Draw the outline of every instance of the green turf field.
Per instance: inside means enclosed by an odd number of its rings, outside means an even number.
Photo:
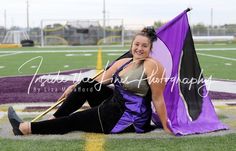
[[[235,47],[235,51],[230,50],[220,51],[213,51],[215,50],[207,51],[199,51],[197,52],[200,64],[203,70],[204,75],[207,77],[211,76],[213,77],[211,78],[236,80],[236,49]]]
[[[112,139],[106,140],[103,150],[106,151],[171,151],[197,151],[201,150],[214,151],[231,151],[235,150],[236,146],[235,142],[236,140],[236,134],[229,134],[229,135],[209,137],[195,137],[191,138],[187,137],[182,137],[155,139]],[[78,151],[85,150],[85,144],[84,140],[36,140],[20,140],[0,139],[0,150],[3,151],[49,151],[47,150],[54,151]]]
[[[5,56],[1,57],[1,55],[7,55],[5,54],[0,54],[0,66],[4,66],[4,68],[0,69],[0,76],[8,76],[23,75],[27,75],[34,74],[37,68],[39,68],[39,73],[45,73],[62,71],[75,69],[86,68],[96,68],[97,54],[96,50],[93,52],[50,52],[50,50],[45,50],[46,52],[47,53],[43,52],[37,53],[33,52],[27,53],[27,52]],[[113,53],[112,51],[107,53],[103,52],[103,61],[104,67],[108,60],[110,60],[111,61],[123,54],[125,52],[115,52]],[[22,66],[21,71],[17,70]]]
[[[0,77],[7,76],[26,75],[30,75],[35,73],[38,68],[38,73],[47,73],[70,70],[78,69],[83,68],[96,68],[97,52],[98,47],[49,47],[47,48],[24,48],[4,49],[0,49]],[[196,47],[200,63],[203,70],[203,74],[207,77],[212,76],[211,78],[236,80],[236,63],[235,65],[236,57],[236,44],[197,44]],[[102,48],[103,52],[103,66],[106,66],[107,61],[111,61],[118,57],[130,48],[128,47],[106,47]],[[22,66],[20,72],[18,69]],[[40,66],[41,60],[42,62]]]
[[[55,47],[49,48],[28,48],[6,49],[0,49],[0,77],[23,75],[31,75],[35,73],[38,68],[40,73],[47,73],[85,68],[96,68],[97,54],[97,47]],[[146,139],[138,138],[106,139],[103,148],[106,151],[114,150],[115,151],[157,151],[169,151],[167,150],[178,151],[187,150],[191,151],[208,150],[217,151],[226,150],[233,151],[236,147],[235,143],[236,139],[236,133],[220,136],[210,136],[198,135],[182,137],[167,136],[163,138],[159,137],[154,139]],[[198,57],[205,77],[213,76],[211,78],[236,80],[236,44],[219,44],[215,45],[205,44],[196,45]],[[63,150],[70,151],[85,150],[85,140],[72,140],[51,139],[47,140],[31,139],[18,138],[14,139],[5,139],[0,136],[0,151],[44,151],[48,150],[53,151],[58,151]],[[105,47],[102,54],[103,60],[104,67],[108,60],[111,61],[123,54],[130,47]],[[219,116],[223,122],[229,118]],[[22,67],[19,72],[18,70],[21,65]],[[40,60],[43,63],[40,65]]]

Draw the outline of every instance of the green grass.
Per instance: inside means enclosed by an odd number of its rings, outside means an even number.
[[[212,76],[212,78],[225,79],[236,80],[236,62],[231,60],[227,60],[218,58],[214,58],[207,56],[198,55],[199,61],[205,77],[209,77]],[[236,59],[236,51],[230,51],[224,50],[226,51],[200,51],[199,53],[207,54],[212,55],[220,56],[225,57],[232,58]],[[232,65],[227,65],[227,64],[231,64]]]
[[[69,50],[98,50],[98,48],[102,48],[104,50],[118,50],[116,49],[123,50],[128,50],[129,48],[129,46],[123,46],[125,47],[119,46],[115,47],[111,46],[105,46],[107,47],[100,46],[96,46],[96,45],[94,46],[89,46],[91,47],[87,46],[88,47],[84,46],[78,47],[74,46],[70,47],[64,46],[58,47],[54,46],[56,47],[29,47],[13,48],[0,48],[0,51],[23,51],[40,50],[66,50],[64,49]]]
[[[158,138],[141,139],[137,138],[133,139],[106,139],[105,146],[104,145],[105,151],[146,151],[170,151],[168,150],[175,151],[197,151],[201,150],[218,151],[222,151],[224,150],[231,151],[235,150],[236,146],[236,134],[229,134],[222,136],[203,136],[195,137],[197,136],[191,137],[192,136],[182,137]],[[84,140],[56,140],[58,139],[52,140],[33,140],[19,139],[15,140],[7,139],[0,139],[0,150],[3,151],[44,151],[48,150],[53,151],[59,151],[63,150],[70,151],[75,150],[77,151],[84,150],[84,144],[85,144]]]
[[[56,72],[60,71],[76,69],[85,68],[96,68],[97,54],[98,53],[92,52],[93,53],[88,52],[93,55],[91,56],[74,56],[68,57],[64,55],[69,54],[83,54],[81,53],[76,53],[71,53],[29,53],[19,54],[11,56],[1,57],[0,64],[0,66],[5,66],[5,68],[1,69],[0,70],[0,76],[4,76],[23,75],[31,75],[35,73],[38,67],[39,67],[39,69],[38,73],[45,73]],[[108,60],[112,61],[113,60],[118,57],[116,56],[109,56],[105,54],[107,53],[103,53],[103,65],[104,67]],[[19,72],[18,70],[21,65],[22,66],[23,64],[23,66]],[[69,67],[65,68],[64,65],[69,65]],[[36,68],[31,68],[31,66],[36,66]],[[39,66],[42,59],[42,63],[40,67]],[[34,59],[32,61],[28,62],[28,61],[32,59]]]
[[[45,51],[52,50],[57,50],[62,51],[55,53],[25,53],[6,56],[1,57],[3,55],[6,53],[0,53],[0,61],[0,66],[5,66],[5,68],[0,68],[0,77],[7,76],[26,75],[30,75],[34,74],[37,68],[31,68],[31,66],[38,66],[40,59],[34,60],[26,64],[21,70],[21,72],[18,71],[18,68],[27,61],[33,58],[38,56],[42,56],[43,60],[42,65],[40,66],[38,74],[44,73],[44,74],[61,71],[69,70],[73,70],[83,68],[96,68],[97,54],[96,52],[84,52],[92,54],[92,56],[75,56],[67,57],[66,54],[83,54],[82,52],[78,53],[79,52],[62,52],[66,50],[97,50],[99,47],[50,47],[42,48],[37,47],[33,48],[27,48],[5,49],[0,49],[0,51],[29,51],[36,50],[34,51],[41,50]],[[210,57],[208,56],[198,55],[201,66],[203,70],[203,73],[206,78],[211,76],[218,79],[225,79],[236,80],[236,66],[235,61],[217,58]],[[218,51],[210,50],[212,51],[197,51],[197,53],[201,53],[232,58],[236,59],[236,50],[232,50]],[[219,45],[205,44],[196,45],[196,48],[236,48],[236,44]],[[115,59],[120,56],[110,56],[105,52],[103,52],[103,65],[104,67],[108,60],[111,61]],[[123,50],[127,50],[130,48],[128,46],[124,47],[105,47],[101,50],[122,50],[120,53],[121,54],[125,52]],[[64,65],[68,65],[70,67],[64,67]]]
[[[228,151],[232,151],[236,149],[236,134],[232,134],[228,135],[211,137],[192,137],[194,138],[186,137],[166,138],[160,139],[162,138],[156,139],[113,139],[107,140],[105,146],[105,150],[120,151],[120,150],[131,151],[206,151],[204,150],[213,151],[222,151],[226,150]]]
[[[195,136],[163,138],[160,137],[151,139],[106,139],[105,147],[105,151],[119,151],[123,150],[128,151],[167,151],[171,150],[178,151],[186,150],[187,151],[197,151],[202,150],[217,151],[228,150],[226,151],[236,150],[236,134],[228,134],[230,135],[216,136]],[[4,66],[7,68],[0,68],[0,76],[30,75],[35,73],[36,68],[31,69],[31,66],[37,66],[40,60],[34,60],[25,65],[22,69],[22,73],[18,73],[18,68],[28,60],[38,56],[43,56],[43,61],[38,73],[46,73],[84,68],[96,68],[96,62],[97,52],[87,52],[93,55],[88,57],[78,56],[66,57],[65,54],[81,54],[72,52],[67,53],[65,52],[62,53],[27,53],[14,55],[10,56],[0,57],[0,66]],[[8,139],[0,138],[0,151],[44,151],[48,150],[53,151],[59,151],[63,150],[70,151],[74,151],[84,150],[85,140],[57,140],[59,139],[51,140],[24,139]],[[201,67],[204,71],[204,76],[208,77],[212,75],[213,78],[236,80],[236,66],[235,61],[221,59],[198,55]],[[68,48],[64,47],[51,48],[28,48],[6,49],[0,49],[0,51],[17,51],[46,50],[97,50],[97,47],[72,47]],[[236,51],[213,51],[197,51],[201,53],[226,57],[231,58],[236,58]],[[236,48],[236,44],[218,45],[204,44],[200,44],[195,46],[198,48]],[[113,60],[120,56],[108,56],[107,53],[103,52],[103,65],[105,66],[107,60]],[[130,48],[128,47],[104,47],[103,50],[127,50]],[[224,120],[228,118],[223,115],[219,115],[220,120]],[[65,69],[64,65],[69,65],[69,67]],[[1,53],[0,55],[7,54],[8,53]],[[230,63],[232,65],[226,65],[226,63]]]
[[[123,46],[125,47],[119,46],[114,47],[112,46],[91,46],[93,47],[85,46],[81,46],[79,47],[75,46],[69,47],[65,46],[57,47],[47,47],[47,46],[42,48],[40,47],[31,47],[13,48],[0,48],[0,51],[8,51],[25,50],[23,51],[32,50],[66,50],[64,49],[71,50],[96,50],[100,47],[104,50],[118,49],[127,50],[128,50],[130,46],[129,44],[127,45]],[[224,43],[220,44],[195,44],[195,48],[227,48],[236,48],[236,43]]]
[[[84,141],[82,140],[18,140],[4,139],[0,139],[0,151],[79,151],[83,150],[84,146]]]
[[[218,117],[220,120],[221,121],[229,118],[225,115],[221,114],[219,114]]]

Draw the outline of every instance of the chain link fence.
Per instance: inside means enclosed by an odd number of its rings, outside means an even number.
[[[121,46],[125,45],[130,44],[134,35],[144,27],[144,25],[124,25],[123,20],[121,19],[106,20],[105,28],[103,28],[102,20],[59,20],[61,21],[53,20],[43,20],[41,23],[41,27],[36,27],[32,28],[27,32],[29,39],[33,40],[36,46],[63,46],[61,45],[70,46],[94,46],[98,44],[103,45],[112,45]],[[195,42],[201,42],[212,43],[212,41],[221,42],[236,42],[235,38],[236,36],[236,24],[230,24],[222,26],[216,26],[212,27],[199,24],[191,27]],[[14,30],[19,31],[26,31],[26,29],[18,28],[5,29],[4,27],[0,27],[0,43],[4,43],[4,38],[6,38],[7,33]]]

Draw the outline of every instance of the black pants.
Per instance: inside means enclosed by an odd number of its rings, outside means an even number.
[[[69,95],[63,103],[55,113],[54,115],[56,119],[49,120],[38,122],[31,122],[31,128],[32,134],[64,134],[73,131],[81,131],[90,132],[103,133],[101,126],[99,117],[98,112],[98,105],[108,98],[112,97],[113,93],[112,89],[95,81],[91,79],[86,78],[81,81],[76,87],[73,92]],[[84,111],[74,112],[77,110],[84,104],[86,99],[91,107],[92,108]]]

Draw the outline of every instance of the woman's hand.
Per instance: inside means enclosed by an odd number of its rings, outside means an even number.
[[[172,131],[168,128],[166,128],[168,127],[164,128],[164,131],[169,134],[172,135],[173,135]]]
[[[60,100],[64,98],[67,98],[69,94],[73,91],[76,86],[77,85],[72,85],[70,86],[66,89],[62,95],[58,100]]]

